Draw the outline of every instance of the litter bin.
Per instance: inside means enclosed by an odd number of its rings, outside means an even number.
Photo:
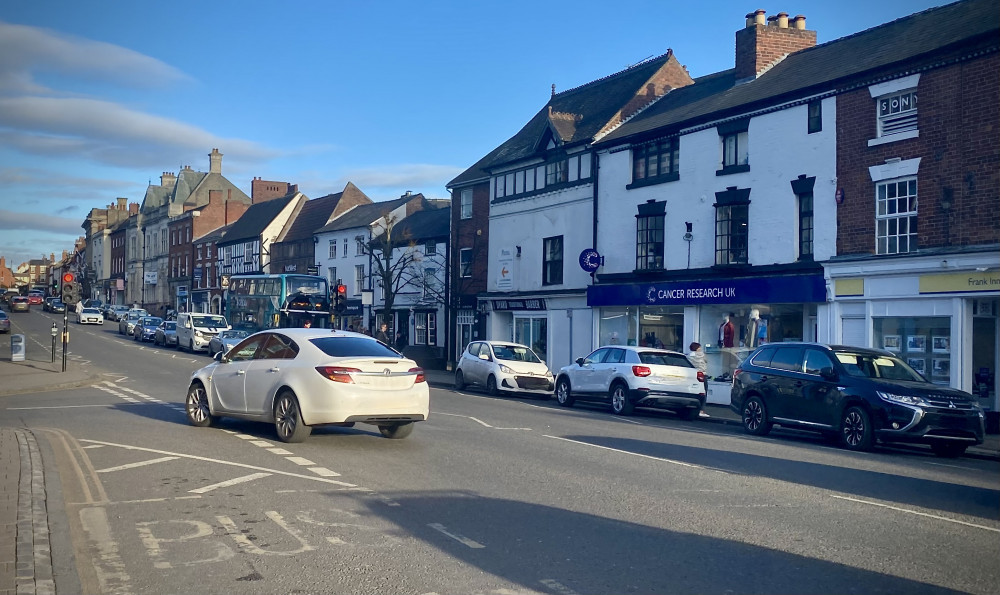
[[[25,361],[25,336],[22,334],[11,334],[11,362]]]

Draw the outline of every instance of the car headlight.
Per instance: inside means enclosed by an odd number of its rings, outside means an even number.
[[[507,374],[515,374],[514,370],[507,366],[500,363],[499,367],[500,371]]]
[[[546,378],[551,379],[553,378],[553,375],[551,371],[550,370],[546,370],[545,375]]]
[[[195,332],[195,336],[198,338],[203,338],[203,334],[200,330],[196,330]]]
[[[917,396],[901,395],[880,391],[876,391],[879,397],[888,402],[916,406],[929,406],[929,402],[922,397]]]

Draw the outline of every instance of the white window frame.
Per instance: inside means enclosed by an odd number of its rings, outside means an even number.
[[[472,278],[472,269],[473,257],[472,248],[461,248],[460,251],[459,274],[461,278]],[[466,263],[465,256],[468,255],[468,259]]]
[[[464,189],[461,191],[460,200],[461,210],[460,215],[461,219],[468,219],[472,217],[473,211],[473,193],[472,189]]]
[[[333,240],[329,240],[328,255],[328,259],[333,259],[337,258],[337,245],[338,243],[336,239],[331,239]]]
[[[364,264],[355,265],[355,280],[354,295],[360,295],[364,284],[365,273]]]
[[[918,185],[916,176],[905,177],[878,181],[875,185],[876,197],[876,225],[875,229],[876,255],[907,254],[917,249],[918,234],[915,229],[918,222]],[[905,238],[906,249],[900,249],[900,238]],[[903,190],[907,193],[901,196],[899,190]]]
[[[919,113],[917,106],[917,90],[920,74],[916,74],[869,86],[870,95],[875,100],[875,114],[877,125],[876,138],[868,141],[868,147],[906,139],[919,137],[918,121]],[[896,112],[883,115],[883,102],[890,101],[896,98],[912,96],[912,108],[903,112]],[[887,121],[894,124],[899,125],[899,120],[903,120],[902,129],[897,132],[886,133],[884,129]]]

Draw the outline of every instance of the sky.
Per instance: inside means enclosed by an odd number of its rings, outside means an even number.
[[[948,0],[817,1],[813,0],[676,2],[637,0],[621,5],[604,0],[476,1],[217,0],[157,2],[141,0],[0,0],[0,254],[12,268],[24,261],[71,249],[91,208],[105,208],[119,196],[140,204],[148,185],[185,166],[208,172],[211,149],[223,152],[222,174],[249,195],[253,177],[293,183],[310,199],[341,191],[349,180],[375,201],[392,200],[408,190],[432,198],[448,198],[445,184],[518,131],[548,101],[554,83],[557,93],[606,76],[672,49],[694,78],[734,67],[735,33],[755,9],[805,15],[820,44],[935,6]]]

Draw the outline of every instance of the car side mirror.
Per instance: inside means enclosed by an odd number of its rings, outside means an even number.
[[[222,363],[223,361],[223,353],[220,351],[215,353],[214,357],[214,361]]]
[[[186,322],[183,326],[188,329],[192,328],[192,326],[190,322]]]
[[[490,357],[489,355],[484,353],[480,353],[478,357],[479,357],[479,359],[486,361],[490,361]]]
[[[584,364],[584,358],[580,357],[582,358],[577,358],[575,361],[576,364],[582,367]]]
[[[838,376],[834,369],[830,367],[825,367],[820,370],[820,376],[824,379],[830,381],[834,381],[838,380]]]

